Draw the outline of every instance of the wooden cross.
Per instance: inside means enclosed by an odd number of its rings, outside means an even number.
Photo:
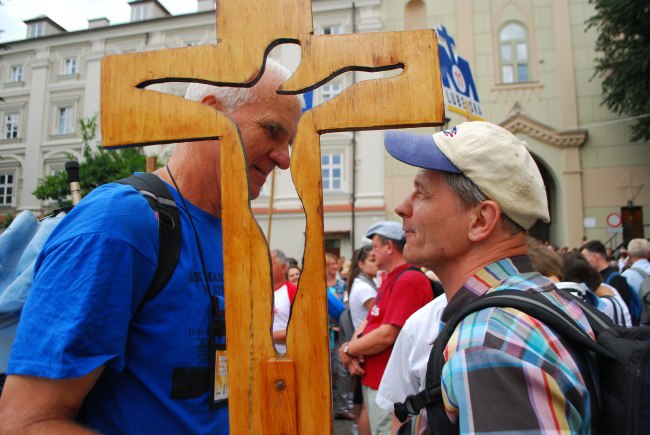
[[[218,4],[216,46],[199,46],[108,56],[102,60],[101,83],[101,109],[103,147],[136,146],[220,137],[221,173],[230,175],[222,178],[222,210],[229,390],[229,412],[231,433],[314,434],[331,433],[332,426],[324,251],[323,207],[320,150],[320,134],[327,132],[443,125],[444,107],[435,30],[313,36],[311,0],[221,0]],[[402,73],[394,77],[361,82],[353,85],[334,98],[304,113],[300,121],[292,152],[291,173],[306,214],[306,241],[300,285],[293,306],[287,333],[287,353],[282,358],[276,354],[271,335],[273,297],[269,248],[251,212],[249,197],[240,194],[248,191],[245,153],[237,129],[225,115],[207,106],[176,96],[143,89],[150,84],[171,81],[198,81],[224,86],[252,86],[261,75],[266,56],[271,49],[281,43],[300,44],[302,51],[301,63],[291,78],[280,87],[279,93],[299,94],[315,88],[345,71],[380,71],[402,68]]]

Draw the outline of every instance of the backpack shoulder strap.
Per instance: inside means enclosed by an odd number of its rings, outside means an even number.
[[[619,273],[615,271],[611,273],[606,277],[605,284],[609,284],[608,285],[611,283],[612,279],[619,275]]]
[[[462,308],[449,319],[435,341],[428,361],[425,382],[425,390],[415,395],[407,397],[404,403],[395,405],[395,412],[397,417],[405,420],[408,414],[416,415],[426,406],[430,426],[451,424],[444,414],[444,407],[435,405],[442,405],[441,374],[444,363],[444,351],[450,338],[461,321],[469,314],[490,307],[504,307],[514,308],[537,319],[567,339],[587,349],[609,357],[614,357],[611,353],[598,344],[565,312],[541,295],[519,290],[499,290],[480,297]],[[576,298],[572,298],[580,304],[591,326],[597,334],[604,329],[608,329],[611,325],[604,316],[594,313],[594,310]],[[560,292],[564,295],[571,295],[567,292]],[[453,426],[449,428],[450,432],[454,430]]]
[[[414,266],[410,266],[399,272],[394,281],[392,282],[388,292],[389,295],[393,294],[392,293],[393,288],[395,284],[404,273],[411,271],[416,271],[422,273],[422,272],[418,267]]]
[[[141,304],[142,305],[153,298],[164,288],[171,276],[178,261],[180,253],[182,238],[180,223],[180,216],[178,208],[169,189],[159,177],[150,173],[139,173],[133,176],[117,181],[117,183],[133,186],[147,201],[155,213],[158,221],[159,239],[159,247],[157,267],[150,285]]]

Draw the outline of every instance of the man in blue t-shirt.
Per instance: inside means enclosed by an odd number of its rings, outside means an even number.
[[[142,302],[157,267],[159,241],[156,217],[143,196],[130,186],[112,183],[99,187],[78,204],[52,234],[38,258],[33,286],[26,302],[8,368],[9,375],[0,402],[0,432],[82,433],[85,427],[103,433],[229,433],[226,396],[212,390],[210,371],[215,359],[214,349],[224,349],[225,338],[211,327],[216,312],[224,311],[219,154],[218,139],[177,144],[167,167],[156,172],[172,192],[180,212],[182,239],[179,261],[167,285],[152,300]],[[273,167],[289,168],[290,157],[288,146],[294,138],[301,111],[298,98],[275,93],[291,73],[268,58],[265,73],[256,85],[247,89],[221,88],[200,84],[191,84],[185,98],[206,104],[229,115],[237,124],[246,150],[251,198],[256,198]]]

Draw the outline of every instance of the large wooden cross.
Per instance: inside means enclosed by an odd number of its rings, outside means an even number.
[[[217,11],[217,44],[110,56],[103,58],[101,76],[101,108],[102,142],[105,147],[138,146],[220,137],[221,173],[230,175],[222,178],[223,241],[229,386],[229,412],[231,432],[237,434],[314,434],[331,433],[332,427],[328,334],[327,324],[320,141],[320,134],[327,132],[443,125],[444,109],[436,37],[434,30],[314,36],[310,0],[219,0]],[[196,81],[228,86],[252,86],[261,75],[266,56],[272,48],[281,43],[300,44],[302,51],[301,63],[293,75],[277,92],[299,94],[315,88],[345,71],[379,71],[402,68],[401,74],[390,78],[364,81],[353,85],[331,100],[304,113],[300,121],[292,152],[291,173],[306,214],[306,243],[303,262],[304,266],[287,333],[287,352],[282,358],[276,354],[271,335],[273,297],[269,248],[250,208],[250,197],[241,194],[248,191],[246,156],[236,127],[227,116],[207,106],[176,96],[144,89],[150,84],[171,81]]]

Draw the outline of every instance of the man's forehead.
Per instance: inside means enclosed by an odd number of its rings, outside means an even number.
[[[418,187],[427,186],[431,185],[434,180],[436,175],[439,172],[426,169],[419,169],[414,178],[414,186]]]

